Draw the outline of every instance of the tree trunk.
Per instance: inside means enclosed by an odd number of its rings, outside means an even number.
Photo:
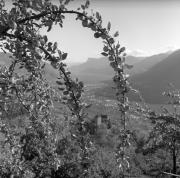
[[[176,149],[175,144],[172,151],[173,167],[172,173],[175,174],[176,174],[177,170],[176,161],[176,151],[175,147]],[[176,178],[176,176],[172,176],[172,178]]]

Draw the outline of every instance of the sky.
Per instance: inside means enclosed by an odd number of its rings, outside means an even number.
[[[118,30],[120,35],[118,39],[121,45],[126,47],[128,54],[139,56],[146,56],[180,48],[180,0],[91,0],[90,10],[97,11],[102,15],[103,23],[106,27],[109,21],[111,22],[112,30],[111,29],[112,34]],[[47,34],[50,40],[58,42],[58,47],[64,51],[68,53],[68,61],[73,63],[76,62],[83,62],[90,58],[96,58],[101,56],[103,45],[101,39],[95,39],[91,30],[87,28],[83,28],[80,22],[75,20],[75,15],[66,15],[66,19],[64,22],[64,28],[55,27],[52,31]],[[74,0],[74,2],[70,5],[70,9],[73,9],[80,5],[84,0]],[[51,1],[59,2],[55,0]],[[44,33],[48,33],[45,30]]]

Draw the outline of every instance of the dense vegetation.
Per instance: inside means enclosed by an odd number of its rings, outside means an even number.
[[[3,52],[10,56],[11,62],[8,67],[0,66],[0,129],[1,133],[0,160],[0,176],[5,178],[14,177],[31,177],[42,178],[46,177],[73,178],[88,177],[92,178],[125,177],[138,177],[149,176],[164,177],[170,175],[174,177],[179,173],[178,161],[179,143],[179,116],[177,110],[179,102],[179,93],[176,91],[166,94],[173,99],[174,113],[168,112],[166,108],[162,114],[157,114],[151,111],[147,106],[143,107],[136,105],[136,109],[133,112],[137,114],[132,116],[132,109],[134,104],[129,103],[127,95],[130,90],[136,92],[130,85],[128,81],[128,76],[125,72],[125,69],[133,67],[125,63],[125,48],[121,46],[117,38],[119,34],[118,31],[111,35],[111,25],[110,21],[105,29],[102,25],[102,17],[98,12],[88,13],[89,1],[87,1],[76,10],[69,10],[68,5],[73,0],[61,0],[56,4],[49,0],[12,0],[12,4],[7,7],[4,0],[0,0],[0,46]],[[71,14],[76,16],[76,20],[81,21],[83,27],[88,28],[94,32],[94,37],[102,40],[104,46],[101,54],[109,59],[110,65],[114,71],[113,81],[116,89],[116,106],[110,110],[110,117],[103,113],[94,117],[91,112],[102,106],[93,107],[85,100],[83,83],[77,79],[74,80],[67,68],[65,62],[68,54],[59,49],[57,43],[49,41],[48,35],[41,35],[41,29],[47,29],[47,34],[57,23],[62,29],[66,14]],[[46,77],[45,68],[46,65],[50,65],[57,71],[56,86],[51,86]],[[142,117],[150,120],[143,120],[147,124],[146,133],[137,129],[133,129],[132,124],[137,122],[137,117]],[[119,114],[112,117],[114,110],[118,110]]]

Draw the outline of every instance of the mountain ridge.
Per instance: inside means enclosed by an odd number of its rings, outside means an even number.
[[[155,55],[148,57],[141,57],[127,56],[126,63],[134,65],[134,69],[126,71],[131,74],[129,80],[134,88],[140,90],[140,91],[147,102],[152,103],[162,103],[167,100],[160,94],[164,91],[168,90],[168,84],[172,83],[178,88],[180,88],[180,79],[179,81],[180,72],[179,68],[180,64],[180,50],[177,50],[172,53],[163,53]],[[96,96],[102,96],[114,99],[115,94],[112,88],[113,83],[112,80],[114,73],[113,69],[109,66],[109,62],[107,58],[104,57],[100,58],[90,58],[84,63],[73,66],[68,67],[72,73],[73,77],[77,77],[81,80],[88,84],[94,83],[98,87],[94,91]],[[45,73],[47,80],[54,84],[58,76],[58,72],[53,67],[46,63],[45,69]],[[9,54],[0,53],[0,65],[4,65],[8,66],[10,63]],[[102,88],[98,86],[101,83],[105,83],[105,87]],[[130,98],[133,100],[137,100],[137,98],[130,94]]]
[[[140,92],[145,101],[152,104],[159,104],[166,103],[168,98],[165,97],[161,94],[165,91],[167,91],[171,89],[170,87],[169,89],[169,83],[170,83],[174,84],[176,88],[180,88],[180,78],[179,80],[180,73],[180,69],[179,71],[180,65],[180,50],[176,50],[176,51],[167,56],[167,57],[153,66],[148,70],[142,73],[138,73],[138,74],[131,76],[129,80],[133,88],[138,89]],[[96,96],[101,96],[105,97],[105,96],[111,99],[115,99],[115,92],[112,88],[113,82],[109,80],[110,81],[106,81],[106,86],[102,88],[99,88],[94,91]],[[139,97],[136,95],[132,93],[130,93],[129,98],[130,96],[130,100],[140,101]]]
[[[97,83],[108,80],[111,80],[114,75],[114,71],[113,70],[109,65],[109,63],[108,58],[104,57],[100,57],[102,58],[90,58],[85,62],[81,64],[74,67],[70,67],[70,70],[74,76],[78,77],[78,78],[86,83]],[[133,75],[138,73],[142,73],[148,70],[153,66],[157,64],[157,63],[161,61],[169,55],[168,53],[162,53],[157,55],[155,55],[148,57],[141,57],[127,56],[126,59],[126,63],[134,66],[132,69],[127,71],[130,75]]]

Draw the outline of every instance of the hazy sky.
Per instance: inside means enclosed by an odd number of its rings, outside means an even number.
[[[148,55],[162,52],[167,50],[176,48],[180,48],[180,0],[91,0],[91,4],[90,9],[99,11],[102,15],[105,25],[110,21],[112,25],[112,34],[118,29],[120,34],[119,38],[120,44],[126,47],[128,52],[135,54],[144,55]],[[103,46],[101,39],[95,39],[92,32],[88,29],[82,27],[79,21],[75,21],[75,16],[67,14],[63,30],[57,27],[49,33],[49,37],[54,41],[58,42],[60,48],[69,53],[68,57],[72,62],[83,61],[90,57],[99,57]],[[73,0],[76,1],[72,4],[72,8],[77,5],[83,1],[77,0]]]

